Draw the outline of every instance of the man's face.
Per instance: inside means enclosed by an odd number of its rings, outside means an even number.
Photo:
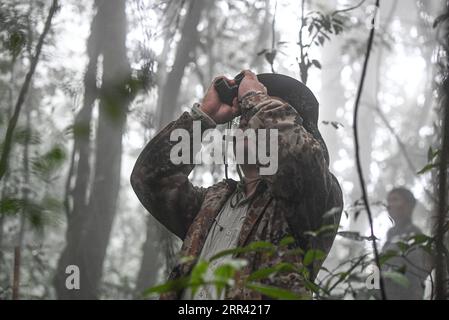
[[[412,212],[411,206],[410,205],[399,193],[393,192],[388,195],[387,200],[387,209],[389,214],[392,218],[394,221],[403,220],[410,217]]]

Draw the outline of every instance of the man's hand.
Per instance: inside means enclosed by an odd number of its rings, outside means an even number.
[[[240,84],[238,92],[238,96],[239,100],[247,93],[253,91],[261,91],[265,93],[267,93],[267,89],[266,88],[262,83],[258,81],[256,74],[255,74],[250,70],[244,70],[244,75],[245,75]]]
[[[218,79],[223,78],[227,81],[232,85],[234,84],[234,81],[222,76],[215,78],[209,88],[200,106],[200,110],[204,112],[214,120],[218,124],[222,124],[232,120],[234,117],[238,116],[240,112],[237,98],[238,97],[234,98],[232,106],[224,103],[220,100],[218,93],[215,88],[214,84]]]

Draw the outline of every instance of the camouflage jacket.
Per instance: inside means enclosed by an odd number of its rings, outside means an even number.
[[[288,235],[293,236],[296,241],[295,245],[301,247],[304,251],[314,247],[328,253],[335,237],[335,231],[320,237],[310,237],[306,231],[315,231],[324,225],[338,224],[343,206],[341,189],[335,177],[329,172],[326,152],[321,144],[302,125],[302,119],[296,110],[292,107],[261,93],[244,98],[241,104],[242,114],[240,122],[240,128],[278,128],[278,169],[276,174],[262,177],[262,187],[250,205],[238,239],[238,246],[243,246],[255,241],[268,241],[275,244]],[[198,257],[214,220],[224,203],[236,188],[237,183],[231,179],[222,181],[207,188],[194,186],[187,177],[194,167],[193,164],[174,165],[170,160],[170,149],[178,142],[170,141],[170,133],[177,128],[189,130],[192,144],[193,117],[185,111],[180,118],[172,122],[159,132],[147,145],[138,158],[131,177],[132,186],[142,204],[153,216],[172,232],[183,240],[180,256],[189,256]],[[226,299],[260,299],[266,297],[243,286],[244,280],[248,275],[258,269],[279,263],[281,259],[281,252],[275,256],[268,256],[262,253],[250,252],[238,256],[247,259],[248,264],[238,275],[237,285],[226,293]],[[295,273],[286,273],[264,280],[265,284],[281,287],[301,294],[305,293],[304,284]],[[179,264],[171,271],[170,280],[188,275],[197,261],[192,259]],[[201,118],[201,132],[216,125],[209,119]],[[176,299],[180,297],[180,291],[162,295],[161,299]],[[298,254],[289,258],[291,262],[301,264],[302,255]],[[321,263],[317,262],[313,268],[319,268]]]

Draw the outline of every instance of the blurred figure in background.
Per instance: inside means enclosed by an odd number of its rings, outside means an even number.
[[[413,194],[406,188],[400,187],[391,190],[387,197],[387,209],[390,216],[394,222],[394,226],[390,228],[387,234],[387,240],[382,249],[382,254],[392,251],[397,251],[397,255],[387,260],[382,267],[382,271],[397,271],[403,273],[409,282],[407,286],[402,285],[388,278],[384,278],[385,288],[387,299],[396,300],[419,300],[423,299],[424,289],[424,282],[431,270],[431,262],[430,255],[421,248],[415,246],[405,251],[401,257],[401,251],[398,242],[407,242],[412,237],[423,233],[412,221],[412,215],[416,204],[416,200]]]

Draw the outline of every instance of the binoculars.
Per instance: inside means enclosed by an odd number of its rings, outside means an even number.
[[[214,86],[218,93],[219,97],[222,102],[232,106],[233,99],[238,96],[238,89],[240,84],[244,77],[244,72],[240,73],[234,77],[235,84],[231,86],[224,78],[221,78],[215,81]]]

